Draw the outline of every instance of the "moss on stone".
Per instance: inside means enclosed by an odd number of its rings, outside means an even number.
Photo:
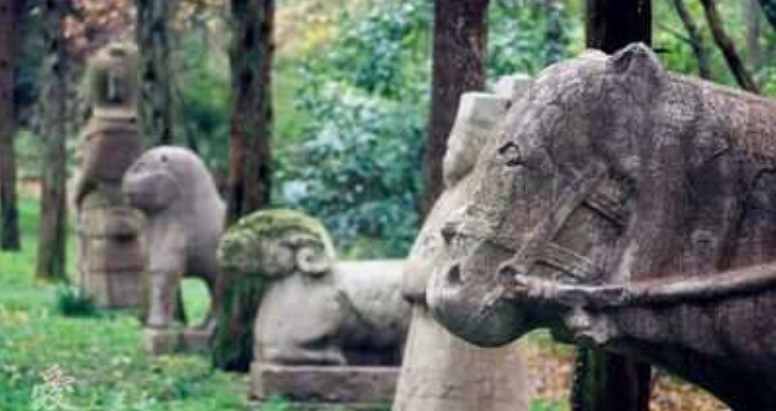
[[[290,233],[307,233],[320,240],[332,257],[334,250],[330,235],[320,221],[301,212],[285,209],[275,209],[258,211],[240,220],[225,232],[218,249],[218,260],[220,271],[219,293],[223,297],[217,314],[218,324],[213,343],[213,359],[215,367],[231,371],[247,371],[252,360],[254,335],[253,330],[256,316],[267,285],[266,277],[262,273],[262,266],[265,256],[261,255],[264,242],[277,242]]]
[[[327,230],[319,220],[300,212],[287,209],[272,209],[259,211],[243,218],[236,223],[224,234],[218,249],[218,260],[221,267],[233,270],[241,270],[246,275],[260,268],[254,265],[262,257],[257,255],[260,242],[266,239],[279,239],[286,233],[299,232],[307,233],[319,239],[330,255],[335,255],[333,243]]]

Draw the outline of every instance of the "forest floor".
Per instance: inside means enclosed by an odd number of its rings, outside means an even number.
[[[35,239],[38,203],[25,198],[20,205],[24,247],[20,254],[0,253],[0,410],[5,411],[109,411],[150,411],[173,410],[198,411],[245,410],[245,377],[213,370],[207,357],[201,355],[147,356],[140,350],[141,330],[136,317],[131,312],[117,313],[97,312],[88,317],[76,318],[63,316],[57,307],[63,288],[34,281]],[[574,352],[568,347],[552,343],[544,333],[531,336],[525,343],[532,389],[531,411],[566,411],[568,386],[573,367]],[[660,372],[650,408],[654,411],[717,411],[727,409],[705,393]],[[184,287],[184,298],[189,319],[195,321],[203,316],[208,303],[206,291],[201,284],[187,281]],[[288,404],[280,400],[262,407],[260,411],[292,411]],[[72,252],[69,260],[70,272],[74,272]]]

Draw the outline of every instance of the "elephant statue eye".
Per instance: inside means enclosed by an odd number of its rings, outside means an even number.
[[[165,163],[169,160],[168,159],[167,155],[163,154],[160,158],[161,162]]]
[[[498,155],[501,163],[510,168],[516,167],[525,164],[520,147],[515,143],[510,141],[505,144],[498,149]]]

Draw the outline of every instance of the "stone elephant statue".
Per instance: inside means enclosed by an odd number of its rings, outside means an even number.
[[[215,343],[216,363],[224,368],[245,369],[251,358],[257,362],[290,365],[398,365],[409,320],[409,308],[401,293],[402,261],[339,262],[329,234],[319,221],[296,211],[284,210],[266,210],[257,212],[241,220],[226,233],[219,248],[219,265],[224,273],[223,287],[219,287],[224,302]],[[255,317],[253,330],[244,329],[251,316]],[[246,344],[247,338],[253,338],[253,353]],[[219,348],[230,343],[232,348]]]
[[[167,330],[172,328],[178,310],[177,297],[183,277],[197,277],[202,279],[211,293],[212,299],[210,311],[200,329],[210,332],[215,328],[214,309],[219,304],[215,292],[215,285],[218,272],[216,261],[216,249],[222,234],[225,206],[218,193],[214,180],[201,160],[192,152],[181,147],[161,146],[145,152],[125,173],[122,184],[122,192],[128,203],[146,215],[145,243],[148,251],[147,274],[147,312],[144,319],[146,329]]]

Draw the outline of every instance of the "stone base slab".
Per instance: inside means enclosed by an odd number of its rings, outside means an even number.
[[[293,402],[303,404],[302,409],[324,410],[334,407],[343,407],[357,409],[368,409],[383,405],[390,406],[394,396],[399,370],[395,367],[339,366],[289,366],[265,364],[254,361],[251,367],[249,387],[249,399],[263,401],[275,397],[283,397]]]
[[[143,344],[145,351],[151,355],[161,355],[186,352],[187,353],[209,351],[212,334],[208,331],[192,328],[182,330],[145,328],[143,331]]]

